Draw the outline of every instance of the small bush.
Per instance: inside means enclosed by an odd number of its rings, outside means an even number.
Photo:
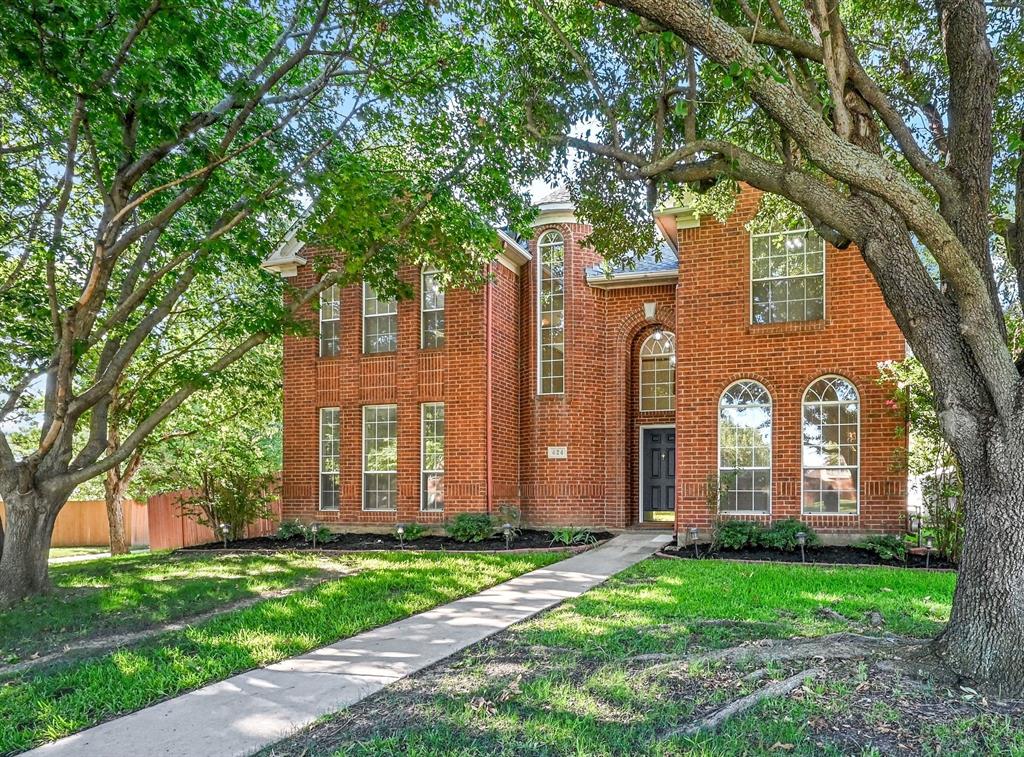
[[[305,536],[306,527],[299,520],[289,520],[281,523],[274,537],[281,540],[287,540],[297,536]]]
[[[333,533],[325,525],[304,524],[300,520],[282,521],[274,537],[281,540],[287,540],[300,535],[308,543],[312,543],[315,539],[317,544],[327,543],[333,539]]]
[[[872,535],[859,540],[851,546],[874,553],[883,560],[904,562],[906,558],[906,546],[904,542],[899,536],[885,534],[883,535]]]
[[[590,529],[583,527],[567,526],[551,530],[553,544],[561,544],[565,546],[571,546],[592,544],[596,543],[597,539]]]
[[[426,536],[428,530],[426,526],[415,522],[412,522],[404,525],[404,539],[407,541],[415,541]]]
[[[500,505],[498,509],[499,513],[500,525],[504,525],[506,523],[510,524],[517,533],[521,529],[522,523],[522,514],[521,509],[511,504],[505,503]]]
[[[769,529],[763,531],[759,537],[759,545],[766,548],[784,551],[796,551],[799,547],[796,536],[800,532],[806,533],[806,546],[811,547],[821,545],[821,539],[811,527],[794,518],[787,518],[773,523]]]
[[[462,543],[473,542],[478,542],[486,539],[493,535],[496,529],[494,523],[489,515],[483,514],[476,514],[465,513],[455,516],[446,526],[446,532],[455,540]]]
[[[758,522],[739,520],[725,520],[718,523],[715,529],[714,542],[719,548],[737,550],[756,546],[760,543],[760,539],[764,532],[764,528]]]

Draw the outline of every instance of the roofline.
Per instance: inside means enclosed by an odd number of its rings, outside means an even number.
[[[511,258],[516,264],[520,266],[529,262],[532,258],[531,254],[519,244],[517,240],[501,228],[496,229],[499,239],[503,242],[506,249],[505,253],[507,257]]]
[[[677,283],[679,275],[678,269],[663,271],[631,271],[608,274],[587,272],[586,281],[589,286],[600,289],[613,289],[653,285]]]

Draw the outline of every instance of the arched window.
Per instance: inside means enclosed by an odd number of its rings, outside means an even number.
[[[544,233],[538,243],[538,368],[538,394],[560,394],[564,392],[564,239],[559,232],[551,230]]]
[[[640,408],[641,412],[670,411],[675,410],[675,334],[658,330],[651,334],[642,344],[639,357],[640,367]]]
[[[802,424],[803,428],[802,457],[803,461],[802,510],[808,514],[856,514],[858,510],[859,472],[859,396],[853,384],[840,376],[825,376],[814,381],[804,393]]]
[[[741,380],[730,385],[722,394],[719,405],[719,478],[720,492],[719,507],[721,511],[741,513],[771,513],[771,468],[772,400],[766,388],[754,380]]]

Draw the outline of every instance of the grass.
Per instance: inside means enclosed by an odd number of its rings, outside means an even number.
[[[125,556],[49,566],[55,592],[34,598],[0,614],[0,661],[11,662],[36,654],[55,651],[83,639],[110,633],[126,633],[209,611],[228,603],[287,588],[304,579],[310,579],[323,572],[317,557],[300,554],[258,555],[236,555],[213,557],[157,553]]]
[[[955,574],[880,568],[841,568],[654,559],[642,563],[586,594],[471,649],[427,675],[419,674],[265,752],[272,755],[459,755],[652,754],[656,755],[859,754],[899,751],[958,754],[993,753],[1024,756],[1024,731],[1019,718],[973,711],[971,702],[920,699],[921,713],[939,712],[935,719],[900,712],[901,703],[921,694],[902,690],[899,678],[881,678],[866,665],[846,662],[834,666],[824,681],[810,683],[791,697],[764,703],[752,714],[731,720],[720,732],[692,738],[665,738],[665,733],[766,683],[741,681],[746,671],[705,664],[646,675],[648,664],[636,661],[634,656],[651,653],[688,653],[768,637],[817,636],[845,630],[867,631],[864,614],[875,610],[885,616],[887,632],[925,638],[937,632],[948,618]],[[782,678],[816,663],[768,664],[768,678]],[[818,616],[823,605],[851,619],[849,624]],[[901,737],[914,747],[899,747]]]
[[[105,720],[245,670],[260,667],[453,600],[564,557],[557,553],[521,554],[370,553],[335,558],[358,573],[307,590],[231,612],[182,631],[165,634],[148,642],[54,670],[26,674],[0,685],[0,754],[11,753],[70,734]],[[111,600],[111,607],[127,607],[139,614],[145,593]],[[75,571],[79,581],[90,585],[115,580],[116,569],[104,579]],[[300,571],[304,566],[288,564],[298,556],[278,556],[280,570]],[[216,557],[200,561],[215,574],[227,568]],[[244,569],[236,564],[231,569],[235,582],[244,577]],[[214,580],[222,592],[230,592],[229,584]],[[158,564],[147,562],[148,570],[159,570]],[[261,581],[281,576],[271,571]],[[130,557],[122,567],[133,568]]]
[[[49,551],[49,559],[90,555],[100,555],[109,553],[109,547],[52,547]]]

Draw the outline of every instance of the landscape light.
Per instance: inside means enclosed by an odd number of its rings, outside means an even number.
[[[697,527],[691,527],[689,530],[691,541],[693,545],[696,558],[699,558],[699,550],[697,542],[698,542],[699,531]]]
[[[395,530],[400,542],[400,548],[404,550],[404,540],[405,528],[403,524],[400,523],[396,525]]]
[[[807,537],[806,533],[801,531],[796,533],[796,540],[800,547],[801,553],[801,561],[806,563],[805,548]]]
[[[505,540],[506,545],[506,549],[510,549],[512,536],[513,528],[511,524],[507,522],[503,524],[502,529]]]
[[[933,537],[929,536],[926,540],[926,569],[930,568],[930,556],[933,550],[934,546]]]
[[[225,523],[220,523],[220,530],[222,534],[223,541],[225,550],[227,547],[228,537],[230,530],[230,526]]]

